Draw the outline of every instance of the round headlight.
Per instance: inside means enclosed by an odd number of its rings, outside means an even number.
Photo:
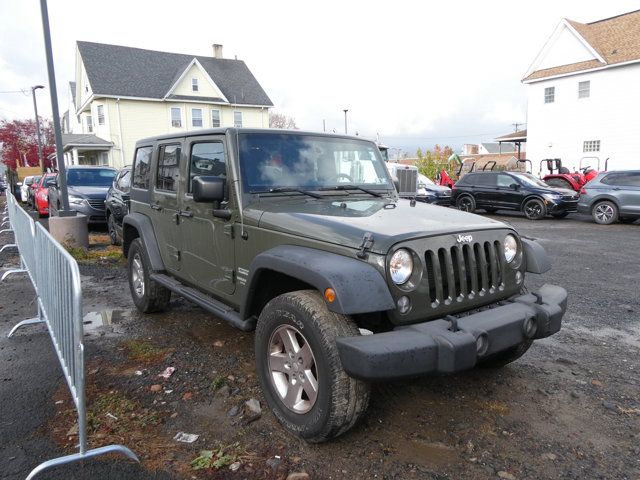
[[[515,259],[518,252],[518,243],[516,239],[513,235],[509,234],[505,238],[503,243],[505,260],[510,263]]]
[[[413,261],[410,252],[404,249],[399,249],[392,256],[389,264],[390,276],[395,284],[400,285],[406,282],[411,276],[413,269]]]

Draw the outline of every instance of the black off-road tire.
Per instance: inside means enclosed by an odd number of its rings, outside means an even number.
[[[352,428],[368,407],[371,386],[366,382],[349,377],[343,369],[336,344],[336,338],[360,335],[357,326],[349,317],[328,311],[322,296],[314,289],[283,294],[271,300],[263,309],[258,320],[255,335],[255,347],[257,371],[266,400],[275,416],[286,429],[312,443],[318,443],[337,437]],[[274,350],[286,360],[288,356],[274,348],[279,332],[293,332],[299,346],[308,345],[312,353],[315,375],[317,383],[317,396],[307,411],[297,412],[285,404],[286,399],[278,391],[275,377],[285,380],[285,388],[292,388],[292,376],[298,373],[291,370],[289,376],[276,368],[272,369],[270,364]],[[307,399],[311,398],[304,392]]]
[[[606,200],[600,201],[595,204],[592,209],[592,217],[595,223],[602,225],[607,225],[612,224],[617,222],[619,217],[619,210],[616,204],[611,201]]]
[[[546,207],[543,201],[537,198],[533,198],[526,200],[522,207],[522,211],[527,219],[532,220],[541,220],[546,216],[547,212]]]
[[[107,226],[111,244],[115,246],[121,245],[121,241],[118,236],[114,218],[113,215],[109,213],[107,217]]]
[[[518,359],[526,353],[533,343],[533,340],[525,340],[525,341],[515,346],[487,357],[478,362],[478,366],[484,368],[501,368]]]
[[[163,311],[167,309],[171,295],[171,291],[150,279],[150,264],[142,242],[139,238],[135,238],[132,242],[129,248],[128,257],[128,280],[133,301],[137,309],[144,313],[150,313]]]
[[[463,211],[470,213],[474,212],[476,208],[476,203],[474,198],[470,195],[462,195],[457,198],[456,203],[456,208]]]

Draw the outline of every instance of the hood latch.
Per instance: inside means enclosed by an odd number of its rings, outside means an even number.
[[[360,244],[358,253],[356,254],[358,258],[365,259],[367,256],[367,251],[371,249],[374,243],[374,238],[372,232],[366,232],[363,237],[361,244]]]

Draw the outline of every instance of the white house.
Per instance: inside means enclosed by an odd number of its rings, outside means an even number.
[[[73,95],[68,112],[63,119],[68,142],[64,138],[66,163],[105,164],[117,167],[132,163],[135,141],[145,137],[196,129],[220,127],[249,127],[260,128],[269,126],[269,108],[274,105],[243,61],[223,58],[221,45],[213,45],[213,57],[206,57],[154,51],[128,47],[87,42],[77,42],[76,57],[76,81],[70,83]]]
[[[640,87],[640,10],[586,24],[565,19],[561,21],[526,73],[522,82],[528,86],[527,157],[537,163],[544,158],[561,158],[564,165],[572,169],[581,166],[605,169],[605,160],[609,158],[608,169],[621,169],[640,168]]]

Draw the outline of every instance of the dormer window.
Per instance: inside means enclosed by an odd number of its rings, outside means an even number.
[[[196,92],[199,90],[198,83],[198,79],[196,78],[192,78],[192,91]]]

